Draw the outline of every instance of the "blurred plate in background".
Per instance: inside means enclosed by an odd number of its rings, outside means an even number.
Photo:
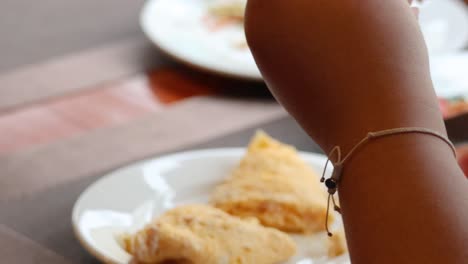
[[[464,3],[460,0],[427,0],[420,7],[421,10],[419,19],[421,26],[430,54],[449,53],[459,51],[466,47],[468,40],[468,9]]]
[[[148,38],[165,53],[177,60],[193,67],[218,74],[237,78],[261,81],[262,77],[251,54],[246,46],[242,23],[226,23],[222,25],[214,26],[209,10],[213,0],[148,0],[141,13],[141,25]],[[429,0],[422,5],[420,19],[423,32],[432,56],[442,54],[451,53],[461,50],[468,42],[468,13],[465,5],[459,0]]]
[[[439,96],[445,98],[462,97],[468,100],[468,51],[463,52],[452,53],[430,56],[431,73],[435,89],[438,95]]]
[[[209,13],[210,1],[202,0],[148,0],[142,11],[140,20],[143,30],[150,40],[164,52],[178,61],[203,70],[230,77],[261,81],[262,77],[249,50],[246,45],[243,27],[241,23],[227,23],[216,25]]]

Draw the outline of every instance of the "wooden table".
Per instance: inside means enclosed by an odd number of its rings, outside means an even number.
[[[235,96],[258,97],[273,101],[263,84],[245,83],[221,78],[193,71],[180,66],[162,66],[149,71],[141,72],[128,76],[119,77],[114,80],[98,81],[94,84],[69,90],[63,93],[42,97],[12,105],[0,109],[0,156],[19,151],[81,135],[99,129],[125,124],[137,119],[156,113],[161,112],[184,100],[195,97],[216,95],[225,96]],[[36,69],[40,75],[41,66],[39,65]],[[0,75],[0,86],[2,80]]]

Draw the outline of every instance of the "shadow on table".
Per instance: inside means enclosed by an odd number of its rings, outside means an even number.
[[[164,55],[157,51],[153,51],[162,57],[163,63],[149,71],[147,73],[152,90],[155,95],[164,102],[168,103],[179,100],[183,97],[211,95],[240,98],[245,98],[270,100],[274,100],[263,81],[252,81],[233,78],[219,75],[205,71],[179,63]]]

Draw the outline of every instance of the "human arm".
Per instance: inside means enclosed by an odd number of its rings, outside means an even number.
[[[398,127],[424,127],[446,134],[430,77],[427,52],[417,23],[406,0],[344,0],[340,1],[320,0],[249,0],[246,18],[246,30],[248,41],[260,70],[273,94],[298,121],[314,140],[326,151],[337,145],[346,152],[369,132]],[[346,165],[339,191],[348,243],[353,263],[462,263],[468,259],[468,209],[467,183],[449,148],[443,141],[426,135],[410,134],[384,138],[368,144]]]

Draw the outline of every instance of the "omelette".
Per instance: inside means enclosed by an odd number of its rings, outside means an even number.
[[[227,179],[214,189],[210,201],[212,205],[232,215],[240,217],[256,217],[262,225],[275,228],[286,232],[310,234],[324,230],[324,222],[326,214],[326,191],[320,184],[319,179],[312,169],[299,155],[294,147],[282,143],[272,138],[259,130],[251,141],[245,155],[238,165]]]
[[[346,241],[345,234],[343,229],[333,233],[333,236],[328,238],[327,240],[328,248],[328,256],[332,258],[335,257],[340,256],[348,252]]]
[[[257,220],[244,220],[230,215],[216,208],[206,205],[185,205],[170,210],[135,234],[124,237],[123,241],[125,249],[134,257],[133,263],[219,264],[271,264],[283,262],[295,254],[296,249],[295,244],[289,236],[275,229],[261,226]]]

